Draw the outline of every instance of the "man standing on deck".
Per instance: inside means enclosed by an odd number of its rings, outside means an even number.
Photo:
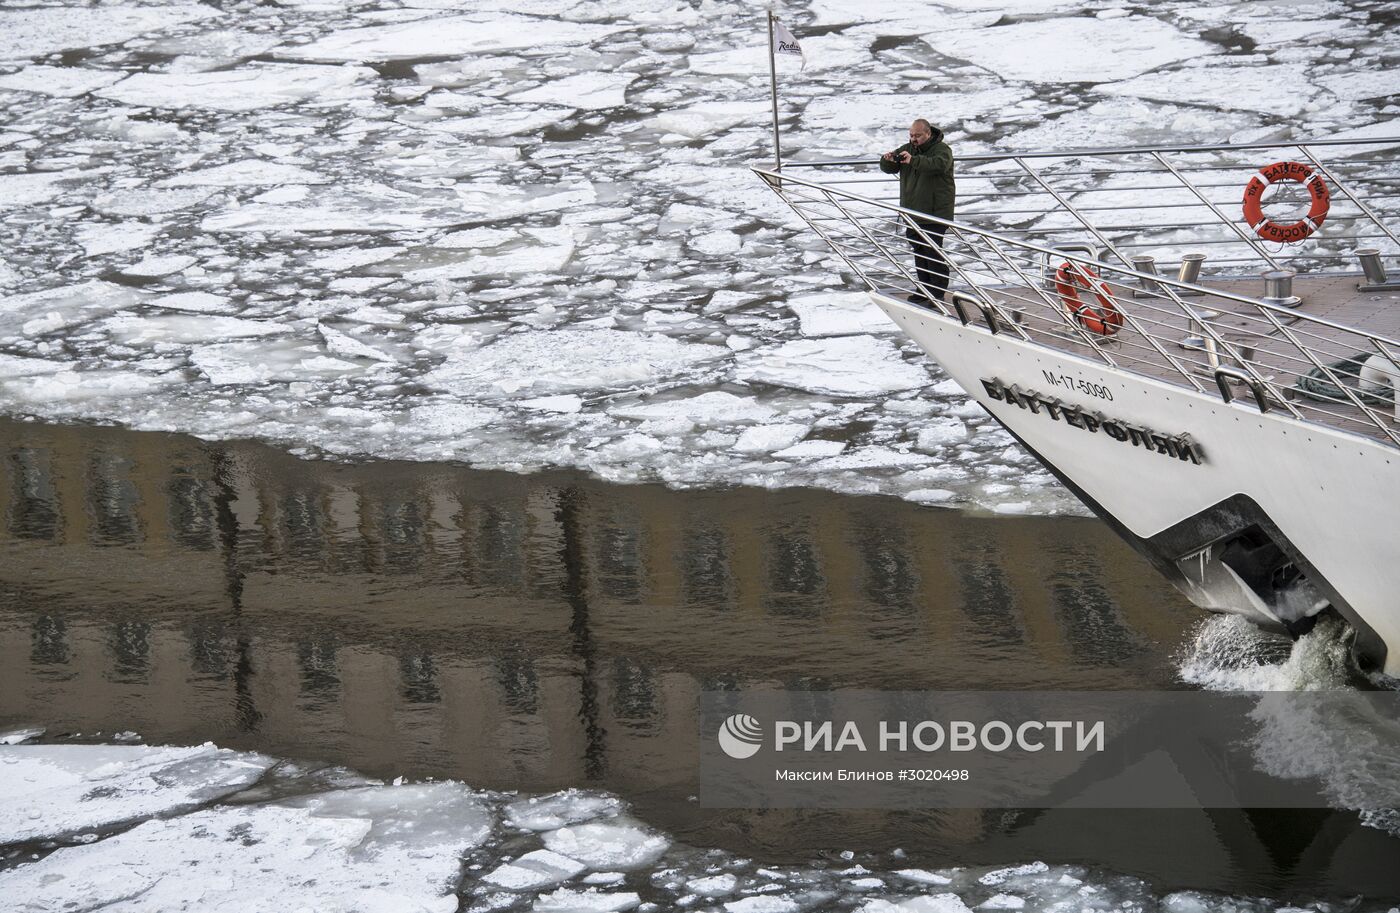
[[[955,186],[951,148],[943,141],[943,133],[923,118],[914,121],[909,130],[909,143],[883,155],[879,163],[883,173],[900,175],[900,207],[934,215],[941,219],[952,220],[954,216]],[[946,226],[933,220],[915,219],[918,228],[908,227],[905,231],[913,249],[918,280],[937,300],[942,301],[949,282],[949,268],[941,249]],[[907,299],[918,304],[930,304],[928,299],[917,290]]]

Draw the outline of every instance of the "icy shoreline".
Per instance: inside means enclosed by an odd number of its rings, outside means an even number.
[[[38,742],[42,728],[0,733],[0,800],[16,811],[0,834],[0,889],[13,911],[104,909],[131,911],[213,910],[476,911],[532,910],[541,913],[688,909],[730,913],[793,913],[844,909],[861,913],[956,913],[1019,910],[1026,913],[1138,909],[1153,904],[1170,913],[1295,910],[1269,901],[1180,891],[1160,897],[1138,879],[1072,866],[1032,862],[990,867],[931,870],[901,865],[898,854],[877,859],[844,852],[836,863],[771,867],[719,851],[688,848],[631,817],[624,802],[606,793],[576,790],[531,797],[480,792],[453,781],[385,784],[342,769],[302,764],[206,745],[187,748]]]

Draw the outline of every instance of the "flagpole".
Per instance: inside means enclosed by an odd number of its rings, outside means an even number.
[[[771,93],[773,121],[773,135],[775,162],[775,170],[780,172],[782,165],[779,137],[778,104],[775,55],[774,16],[771,8],[767,12],[768,36],[768,42],[770,62]]]

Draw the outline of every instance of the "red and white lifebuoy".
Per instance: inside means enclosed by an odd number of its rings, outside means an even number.
[[[1293,243],[1304,240],[1320,228],[1330,209],[1330,191],[1320,175],[1307,165],[1299,162],[1275,162],[1261,169],[1251,179],[1245,188],[1243,200],[1243,217],[1252,230],[1262,239],[1282,243]],[[1303,219],[1289,224],[1280,224],[1266,218],[1262,210],[1262,197],[1268,186],[1279,181],[1295,181],[1303,184],[1311,196],[1310,212]]]
[[[1064,261],[1056,271],[1055,286],[1063,304],[1082,326],[1091,332],[1106,336],[1115,334],[1123,326],[1123,317],[1112,294],[1095,269],[1073,261]],[[1088,304],[1080,296],[1080,289],[1092,292],[1097,304]]]

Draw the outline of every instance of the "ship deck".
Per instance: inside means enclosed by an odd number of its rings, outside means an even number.
[[[1313,400],[1295,386],[1312,367],[1288,336],[1301,341],[1325,365],[1365,351],[1358,344],[1355,330],[1393,339],[1400,338],[1400,290],[1361,290],[1361,275],[1331,275],[1317,277],[1295,277],[1292,292],[1301,299],[1293,316],[1280,315],[1277,328],[1261,319],[1258,307],[1223,297],[1184,297],[1194,309],[1217,312],[1210,324],[1228,345],[1246,348],[1249,365],[1293,402],[1305,400],[1315,408],[1303,411],[1303,417],[1387,443],[1395,443],[1357,407],[1351,403]],[[1008,310],[1026,311],[1025,303],[1032,302],[1031,318],[1018,321],[1031,341],[1095,361],[1113,360],[1120,368],[1182,386],[1190,384],[1162,358],[1140,358],[1133,350],[1147,347],[1144,338],[1127,330],[1112,337],[1093,336],[1098,351],[1065,325],[1036,317],[1042,292],[1022,286],[981,286],[980,292]],[[1200,347],[1186,342],[1201,332],[1181,310],[1131,298],[1118,301],[1128,318],[1150,324],[1151,336],[1210,393],[1218,390],[1214,369]],[[1200,286],[1230,295],[1258,300],[1266,296],[1263,278],[1203,279]],[[1233,395],[1252,405],[1254,398],[1246,385],[1228,379]],[[1400,425],[1388,403],[1375,408],[1398,433]],[[1219,353],[1217,363],[1227,367],[1240,367],[1228,353]],[[894,289],[881,289],[887,296],[904,301],[904,292]],[[1271,408],[1286,408],[1271,395]],[[981,323],[982,317],[972,310],[970,320]],[[1321,409],[1331,415],[1314,414]]]
[[[977,153],[959,159],[960,222],[897,205],[889,175],[871,173],[874,161],[860,158],[787,164],[780,170],[753,169],[868,288],[901,300],[921,284],[908,233],[942,223],[941,257],[966,295],[942,307],[943,314],[1119,369],[1331,428],[1400,446],[1395,399],[1400,389],[1400,293],[1385,276],[1400,274],[1400,165],[1394,155],[1400,136],[1357,139]],[[1241,211],[1241,197],[1268,161],[1291,162],[1330,189],[1324,224],[1286,244],[1266,243]],[[1068,314],[1053,281],[1065,271],[1089,308],[1116,308],[1122,327],[1107,337],[1092,313],[1081,324]],[[1301,205],[1302,188],[1277,180],[1267,187],[1267,218],[1287,221]],[[1297,307],[1286,306],[1290,276]]]

